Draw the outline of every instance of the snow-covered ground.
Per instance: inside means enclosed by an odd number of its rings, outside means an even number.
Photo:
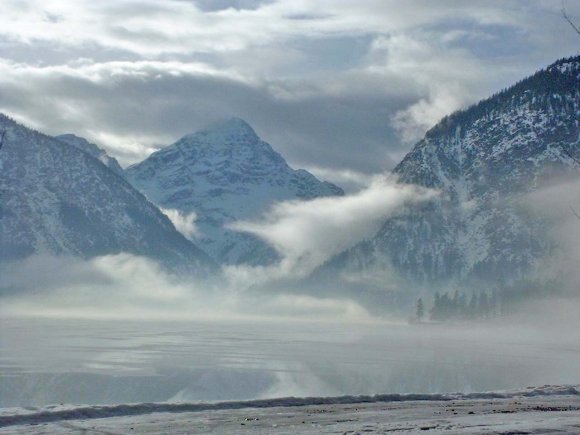
[[[432,433],[580,433],[580,391],[578,386],[545,386],[516,391],[464,394],[349,396],[329,398],[291,398],[241,402],[119,405],[78,407],[56,406],[40,408],[7,408],[0,411],[0,432],[7,434],[25,433],[32,434],[81,433],[121,434],[130,433],[271,433],[289,434],[310,433],[401,433],[418,431]]]

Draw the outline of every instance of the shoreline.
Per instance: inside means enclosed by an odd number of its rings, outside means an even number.
[[[580,431],[580,386],[543,386],[518,390],[461,394],[420,394],[302,398],[283,398],[247,401],[204,403],[159,403],[125,404],[105,406],[83,406],[61,405],[38,408],[0,408],[0,432],[5,433],[108,433],[204,433],[210,432],[229,433],[278,433],[349,432],[428,431],[452,433],[488,433],[496,431],[517,431],[531,433],[559,430],[570,433]]]

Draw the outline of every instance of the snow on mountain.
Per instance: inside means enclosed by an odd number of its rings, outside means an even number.
[[[432,128],[394,170],[400,181],[438,189],[443,193],[438,199],[388,219],[374,237],[335,257],[314,274],[316,278],[333,277],[339,272],[348,277],[368,275],[388,270],[414,287],[435,288],[453,283],[505,283],[523,276],[532,270],[552,248],[547,236],[548,225],[526,208],[525,196],[555,177],[579,177],[580,165],[573,160],[580,158],[580,56],[559,61],[508,89],[465,110],[454,113]]]
[[[123,170],[116,159],[108,155],[103,149],[81,137],[79,137],[73,134],[65,134],[54,137],[57,139],[68,144],[76,147],[89,154],[100,161],[111,170],[121,176],[125,176]]]
[[[197,216],[196,225],[199,235],[196,241],[203,249],[219,261],[229,264],[267,264],[276,259],[277,255],[273,249],[252,235],[227,229],[227,225],[238,220],[246,220],[257,217],[275,202],[294,199],[310,199],[323,196],[342,195],[343,191],[335,185],[321,181],[305,170],[294,170],[286,162],[269,144],[261,140],[250,126],[243,120],[234,118],[193,134],[187,135],[171,145],[153,154],[142,162],[127,168],[126,173],[127,179],[151,200],[164,209],[174,209],[186,213],[195,212]]]
[[[6,132],[0,154],[0,261],[9,261],[35,254],[47,253],[88,257],[125,252],[150,257],[169,267],[181,270],[206,273],[214,264],[208,256],[178,233],[167,217],[128,183],[91,155],[61,141],[29,129],[0,114],[0,131]]]

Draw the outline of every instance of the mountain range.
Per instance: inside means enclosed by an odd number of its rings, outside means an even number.
[[[0,131],[5,132],[0,155],[0,262],[19,260],[33,254],[53,254],[86,258],[123,252],[150,257],[171,269],[205,276],[217,267],[215,263],[203,252],[176,230],[170,220],[122,177],[99,159],[94,157],[92,151],[86,152],[59,139],[45,135],[22,126],[4,115],[0,115]]]
[[[0,154],[0,262],[13,261],[38,252],[86,257],[126,252],[149,257],[172,269],[203,275],[216,271],[219,264],[269,265],[279,258],[274,249],[255,236],[229,229],[234,222],[258,218],[277,202],[345,195],[339,187],[320,180],[305,170],[291,168],[280,154],[258,136],[249,124],[237,117],[185,136],[125,170],[98,146],[71,134],[52,137],[36,132],[0,114],[1,149]],[[465,285],[473,288],[506,285],[532,273],[555,248],[549,234],[550,223],[529,208],[529,195],[557,179],[577,179],[580,172],[580,55],[561,60],[476,105],[444,118],[418,142],[393,171],[399,183],[418,185],[439,191],[439,196],[418,205],[409,206],[384,221],[378,233],[330,259],[310,276],[310,285],[331,288],[371,288],[379,292],[391,287],[427,291]],[[193,220],[197,231],[190,241],[178,231],[165,213],[177,211]]]

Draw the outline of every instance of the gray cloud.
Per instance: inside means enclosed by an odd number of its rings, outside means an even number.
[[[39,317],[114,318],[190,320],[210,320],[256,319],[261,318],[338,320],[369,321],[370,316],[356,301],[334,298],[321,298],[279,294],[255,296],[246,293],[234,283],[214,287],[208,283],[186,281],[165,273],[159,265],[147,258],[123,253],[84,260],[78,258],[37,255],[18,262],[0,266],[0,293],[4,291],[0,311],[1,315],[21,315]]]
[[[155,62],[127,63],[111,62],[83,67],[47,67],[37,68],[13,64],[0,64],[0,105],[5,111],[28,124],[53,134],[71,131],[102,145],[126,164],[143,158],[160,144],[167,144],[220,118],[238,116],[246,118],[255,128],[293,163],[358,169],[364,171],[379,171],[389,164],[389,151],[384,144],[385,136],[395,138],[388,125],[388,119],[395,111],[384,106],[390,89],[384,89],[385,97],[371,96],[359,99],[359,91],[343,96],[342,91],[328,92],[318,82],[307,89],[300,83],[272,81],[258,82],[231,72],[218,71],[208,66],[181,63]],[[336,85],[346,88],[348,82],[357,78],[346,77]],[[395,93],[390,100],[393,105],[405,98]],[[369,74],[369,80],[377,80]]]
[[[251,10],[257,9],[262,5],[274,3],[276,0],[182,0],[184,1],[188,1],[194,4],[199,9],[203,11],[215,11],[226,10],[230,8],[238,10],[246,9]]]
[[[561,18],[559,2],[529,1],[424,1],[402,2],[369,0],[271,1],[248,0],[136,2],[106,0],[96,3],[55,0],[47,4],[38,0],[6,0],[0,4],[0,110],[49,133],[73,132],[101,144],[126,164],[141,159],[153,150],[218,119],[236,115],[246,119],[294,165],[313,167],[339,176],[347,171],[369,174],[392,168],[416,140],[443,115],[485,97],[560,57],[577,52],[577,37]],[[580,6],[573,2],[565,3],[571,16],[580,16]]]

